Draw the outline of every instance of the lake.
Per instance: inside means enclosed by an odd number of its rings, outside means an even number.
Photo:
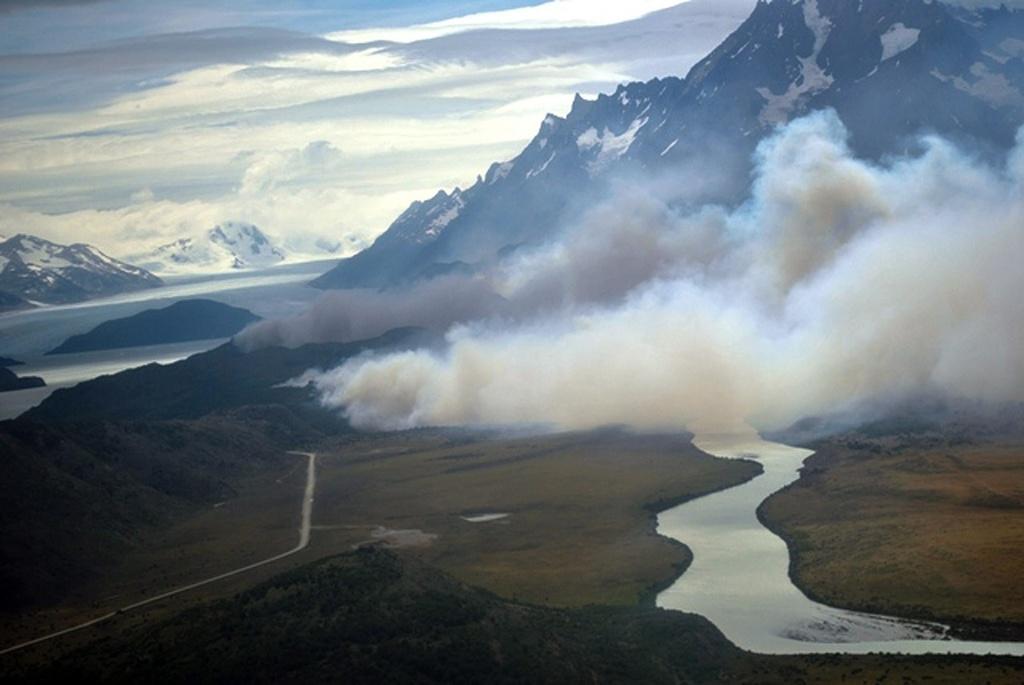
[[[321,293],[305,284],[335,265],[335,260],[281,266],[268,269],[207,276],[169,277],[164,287],[78,303],[0,314],[0,356],[14,357],[26,364],[12,368],[19,376],[42,376],[48,387],[0,393],[0,420],[14,417],[40,402],[58,387],[66,387],[93,378],[154,362],[165,365],[225,343],[225,339],[190,342],[63,355],[45,356],[46,352],[73,335],[85,332],[107,320],[129,316],[144,310],[165,307],[177,301],[199,297],[208,298],[247,309],[264,318],[275,318],[294,314],[304,309]]]

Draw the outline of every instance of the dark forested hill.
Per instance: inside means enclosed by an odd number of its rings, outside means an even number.
[[[259,318],[250,311],[210,300],[197,299],[180,301],[164,308],[144,311],[129,317],[107,321],[85,333],[73,336],[46,354],[60,354],[223,338],[231,337]]]
[[[285,407],[252,407],[195,421],[141,422],[37,422],[22,420],[0,422],[0,502],[0,610],[9,610],[57,600],[63,593],[88,580],[135,545],[144,534],[190,511],[194,507],[227,499],[232,495],[231,481],[292,458],[284,453],[316,437],[319,431]]]
[[[766,684],[925,681],[934,683],[1019,682],[1024,666],[1019,660],[946,657],[766,657],[739,651],[703,617],[651,608],[594,607],[574,610],[546,608],[510,602],[457,582],[414,559],[377,548],[365,548],[348,554],[327,558],[276,577],[234,597],[181,613],[173,619],[86,647],[31,675],[59,680],[72,678],[77,682],[130,680],[155,683],[535,683],[762,683]]]
[[[152,364],[60,390],[18,420],[0,423],[0,502],[0,584],[6,609],[58,599],[61,591],[88,578],[136,544],[141,533],[164,524],[196,505],[226,499],[232,480],[285,459],[284,452],[328,435],[349,430],[344,420],[319,407],[307,388],[274,387],[313,367],[328,367],[365,350],[386,348],[417,337],[415,330],[403,329],[360,343],[312,345],[297,349],[271,348],[247,353],[229,344],[171,365]]]
[[[169,365],[152,364],[85,382],[70,388],[58,389],[37,407],[28,411],[24,417],[36,420],[60,421],[93,419],[132,420],[187,419],[200,417],[213,411],[254,404],[299,403],[308,400],[309,394],[304,388],[276,387],[312,368],[331,368],[348,358],[367,351],[387,349],[416,339],[419,332],[413,329],[396,329],[374,339],[342,344],[318,344],[289,349],[277,347],[245,352],[230,343]]]

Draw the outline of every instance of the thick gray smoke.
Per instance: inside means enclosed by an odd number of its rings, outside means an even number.
[[[440,318],[467,321],[450,330],[445,352],[414,351],[354,360],[315,379],[326,405],[339,408],[358,426],[391,429],[430,425],[531,423],[578,429],[622,422],[640,428],[687,428],[700,431],[730,430],[748,422],[760,428],[779,427],[805,415],[834,411],[865,402],[927,392],[996,401],[1024,398],[1024,137],[1004,170],[988,168],[939,140],[928,140],[924,155],[879,167],[853,158],[847,147],[845,130],[833,113],[820,113],[794,122],[760,147],[751,201],[732,213],[712,206],[683,216],[639,186],[626,187],[595,210],[561,241],[524,255],[482,280],[474,304],[500,293],[500,308],[474,305]]]
[[[417,326],[443,333],[458,323],[491,321],[502,327],[586,305],[617,302],[634,289],[655,277],[673,274],[686,260],[708,260],[726,248],[721,243],[726,214],[714,208],[696,217],[680,217],[670,209],[667,198],[678,199],[679,188],[665,188],[666,178],[644,183],[620,184],[611,197],[599,202],[554,243],[522,253],[485,273],[448,275],[409,287],[383,291],[367,290],[332,291],[324,294],[307,310],[292,318],[260,321],[236,336],[236,344],[248,350],[271,346],[293,347],[308,343],[337,342],[371,338],[398,327]],[[702,191],[687,189],[688,198]]]
[[[308,343],[339,342],[372,338],[397,327],[415,326],[445,330],[455,323],[480,319],[504,311],[507,307],[485,277],[447,276],[429,281],[415,288],[389,291],[357,290],[333,291],[322,294],[308,310],[292,318],[260,321],[236,336],[235,343],[247,350],[272,346],[294,347]]]

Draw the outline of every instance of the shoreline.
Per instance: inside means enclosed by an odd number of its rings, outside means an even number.
[[[663,513],[688,502],[744,485],[764,474],[764,466],[754,459],[740,459],[734,461],[743,461],[754,465],[759,469],[744,480],[719,488],[696,494],[664,498],[643,504],[643,509],[648,512],[648,533],[663,538],[684,551],[685,559],[673,565],[676,571],[671,577],[650,584],[640,595],[637,606],[643,608],[656,608],[658,595],[669,588],[682,578],[693,563],[694,557],[692,549],[683,541],[664,535],[658,531],[658,517]],[[723,458],[699,450],[708,456],[718,460]]]
[[[882,606],[868,602],[845,601],[842,597],[826,596],[817,592],[804,581],[799,571],[803,550],[794,537],[779,523],[765,513],[766,504],[773,498],[806,485],[806,468],[815,466],[807,463],[821,452],[815,451],[802,462],[797,479],[769,496],[758,505],[755,511],[758,520],[764,527],[783,541],[789,551],[789,563],[787,572],[790,582],[811,601],[842,610],[887,616],[913,622],[938,623],[948,628],[948,638],[953,640],[999,642],[1024,642],[1024,623],[1003,622],[937,613],[920,606],[920,611],[907,611],[904,605]],[[797,443],[792,446],[815,450],[814,445]]]

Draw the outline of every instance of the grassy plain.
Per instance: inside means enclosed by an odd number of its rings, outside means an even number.
[[[555,605],[634,604],[677,576],[690,560],[688,549],[654,534],[654,511],[674,502],[742,482],[758,472],[749,462],[717,460],[697,451],[685,436],[642,436],[616,431],[520,438],[428,431],[382,435],[348,435],[320,447],[311,544],[305,551],[280,562],[182,595],[125,616],[127,624],[159,619],[212,598],[228,597],[289,568],[369,542],[392,544],[462,579],[508,597]],[[303,457],[283,457],[256,474],[224,484],[225,497],[208,503],[172,525],[137,531],[138,543],[122,560],[73,590],[59,604],[3,617],[0,627],[6,645],[80,622],[133,602],[285,551],[296,543],[305,473]],[[39,650],[42,657],[108,633],[99,628],[64,638]],[[484,512],[508,513],[507,519],[472,524],[461,517]]]
[[[1024,471],[1024,440],[993,437],[969,441],[931,433],[874,437],[856,434],[830,439],[819,445],[819,452],[808,461],[800,482],[767,500],[760,512],[767,524],[786,538],[795,554],[792,572],[797,584],[816,597],[834,605],[952,622],[961,634],[1005,638],[1024,636]]]
[[[713,459],[695,449],[685,435],[645,436],[614,430],[536,437],[481,439],[424,432],[358,439],[331,450],[323,457],[314,518],[314,547],[324,553],[344,550],[373,537],[374,529],[417,530],[435,537],[427,544],[410,546],[408,551],[460,579],[510,598],[551,605],[635,604],[653,589],[674,579],[691,560],[687,549],[655,533],[655,511],[674,503],[743,482],[760,472],[754,463]],[[462,518],[483,513],[505,513],[508,518],[472,524]]]
[[[79,682],[131,678],[153,682],[308,682],[313,681],[522,682],[993,683],[1019,683],[1024,676],[1024,660],[999,658],[843,656],[767,657],[740,652],[703,618],[642,606],[651,589],[674,578],[690,559],[686,549],[654,534],[654,510],[754,476],[758,466],[749,462],[716,460],[695,450],[684,436],[643,436],[610,430],[539,437],[499,437],[431,431],[337,438],[320,448],[312,543],[306,551],[287,560],[47,644],[0,659],[5,681],[75,678]],[[304,475],[299,457],[234,485],[235,494],[149,539],[103,582],[89,586],[94,609],[272,555],[293,544]],[[475,524],[463,518],[486,513],[508,513],[508,517]],[[371,541],[394,545],[393,553],[362,544]],[[64,606],[65,618],[90,608]]]

